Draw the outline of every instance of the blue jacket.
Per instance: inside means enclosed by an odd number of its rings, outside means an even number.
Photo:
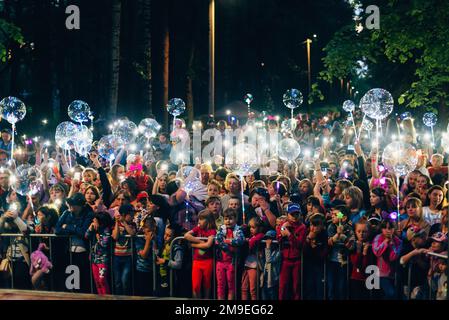
[[[72,246],[77,246],[85,248],[87,250],[87,245],[85,239],[85,235],[87,230],[93,219],[93,213],[89,207],[85,206],[79,216],[75,216],[70,210],[66,210],[59,219],[56,225],[55,234],[60,235],[65,235],[72,236]],[[64,224],[67,225],[64,229],[62,227]]]

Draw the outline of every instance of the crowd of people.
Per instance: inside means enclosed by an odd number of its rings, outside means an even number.
[[[242,179],[223,163],[194,163],[200,174],[200,186],[193,194],[186,191],[178,173],[181,166],[171,162],[170,152],[183,142],[172,133],[183,129],[181,125],[170,133],[162,132],[153,140],[151,157],[124,149],[116,150],[115,160],[103,159],[94,146],[86,158],[38,143],[18,145],[11,161],[11,131],[4,129],[0,143],[0,235],[1,243],[0,286],[4,288],[75,291],[122,295],[169,296],[171,287],[175,296],[185,297],[253,300],[316,299],[447,299],[448,198],[447,193],[448,167],[444,165],[444,152],[439,144],[433,146],[418,135],[413,119],[389,119],[377,144],[373,144],[375,134],[360,129],[361,115],[355,115],[355,127],[335,111],[320,116],[302,115],[295,119],[295,127],[285,131],[274,117],[262,119],[260,124],[298,141],[303,151],[296,161],[276,161],[277,170],[264,174],[258,170]],[[381,153],[386,144],[396,139],[405,141],[417,147],[419,160],[416,169],[399,179],[382,164]],[[34,194],[22,195],[14,187],[15,169],[26,162],[42,171],[42,185]],[[71,264],[80,269],[80,286],[67,288],[65,270]],[[234,124],[221,120],[213,126],[218,134]],[[42,252],[49,261],[38,257]]]

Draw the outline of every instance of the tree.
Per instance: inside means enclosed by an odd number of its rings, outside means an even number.
[[[168,123],[168,113],[166,109],[166,105],[168,104],[169,92],[169,73],[170,51],[170,43],[169,22],[168,17],[169,5],[169,1],[165,1],[164,4],[163,23],[164,27],[163,32],[163,97],[164,119],[164,127],[168,129],[169,128]]]
[[[111,73],[109,91],[109,101],[110,115],[113,119],[117,114],[118,104],[119,83],[120,63],[120,30],[121,8],[121,0],[112,0],[112,23],[111,46]]]
[[[439,118],[447,122],[447,103],[449,84],[449,52],[447,48],[449,12],[449,2],[437,0],[422,1],[414,0],[407,1],[391,0],[383,0],[378,3],[380,10],[380,30],[364,30],[358,33],[354,29],[354,23],[349,24],[336,32],[333,38],[324,49],[326,55],[323,60],[325,69],[321,74],[321,79],[331,82],[335,79],[339,79],[349,76],[354,82],[362,80],[371,83],[380,82],[388,77],[388,84],[399,104],[412,108],[424,106],[438,105]],[[370,69],[371,77],[360,77],[358,61],[366,61]]]
[[[145,103],[149,114],[153,114],[152,103],[152,65],[151,61],[152,57],[151,46],[151,0],[143,0],[143,13],[144,35],[144,54],[145,76],[146,88],[147,90],[145,96]]]

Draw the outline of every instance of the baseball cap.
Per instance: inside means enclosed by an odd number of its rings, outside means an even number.
[[[74,206],[84,206],[86,202],[85,198],[83,194],[78,192],[79,193],[76,193],[66,200],[69,205]]]
[[[287,213],[290,214],[295,213],[293,212],[298,212],[300,215],[302,212],[300,205],[295,203],[290,203],[289,205],[288,203],[287,209]]]
[[[264,238],[265,239],[276,239],[276,231],[272,230],[270,230],[266,232]]]
[[[149,197],[147,192],[145,191],[140,192],[137,196],[136,199],[138,201],[140,201],[142,199],[146,198],[148,199]]]
[[[433,240],[433,241],[440,242],[446,242],[447,240],[447,236],[442,232],[437,232],[431,237],[429,238]]]

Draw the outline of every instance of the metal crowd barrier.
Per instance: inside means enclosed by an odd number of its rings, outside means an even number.
[[[48,239],[48,248],[49,252],[48,257],[49,261],[54,264],[54,239],[68,239],[69,252],[68,261],[71,266],[73,263],[73,252],[71,251],[72,243],[72,236],[51,234],[18,234],[4,233],[0,235],[0,239],[6,238],[10,238],[10,241],[6,247],[2,244],[3,258],[6,258],[8,247],[12,246],[11,249],[14,261],[14,256],[17,249],[16,238],[20,238],[24,239],[28,242],[26,246],[30,257],[32,252],[37,249],[38,246],[32,240],[39,238],[40,242],[45,239]],[[135,290],[135,256],[137,253],[135,249],[134,242],[134,237],[143,238],[144,235],[133,236],[127,235],[125,237],[131,239],[131,269],[130,276],[131,292],[134,296]],[[113,266],[114,256],[114,241],[111,236],[111,241],[109,246],[110,250],[108,277],[108,283],[112,294],[115,294],[114,277],[114,270]],[[157,270],[155,260],[156,255],[153,249],[152,252],[152,260],[153,294],[156,294],[157,276]],[[90,259],[91,251],[90,253],[91,241],[86,241],[90,244],[87,250],[89,262],[88,265],[89,269],[90,287],[89,292],[94,294],[94,283]],[[61,270],[56,270],[54,265],[49,274],[49,291],[55,291],[55,274]],[[14,278],[14,263],[11,263],[11,268],[10,285],[11,289],[15,289]],[[30,275],[30,288],[32,287]],[[29,272],[29,265],[26,271]]]
[[[15,254],[17,246],[13,238],[20,238],[28,240],[28,253],[31,254],[38,246],[32,239],[48,240],[49,260],[54,262],[54,239],[68,239],[69,243],[69,255],[68,259],[71,265],[73,262],[72,251],[70,250],[72,242],[72,236],[49,234],[11,234],[5,233],[0,235],[0,239],[7,238],[11,238],[8,247],[12,245],[12,254]],[[413,289],[411,283],[414,266],[414,262],[409,262],[407,267],[408,271],[407,279],[403,279],[401,286],[398,279],[398,274],[401,269],[396,269],[394,283],[399,287],[400,284],[399,300],[404,295],[403,290],[406,283],[408,290],[405,295],[406,299],[410,300]],[[137,253],[135,249],[134,242],[134,237],[143,238],[145,235],[130,236],[125,236],[131,240],[131,272],[130,277],[131,289],[131,293],[135,295],[135,256]],[[110,244],[111,255],[109,261],[109,275],[111,294],[115,294],[113,261],[114,257],[114,239]],[[260,273],[265,271],[259,269],[260,261],[260,250],[264,245],[266,241],[263,239],[256,252],[257,270],[256,292],[258,301],[260,298]],[[157,288],[158,278],[157,273],[159,269],[156,264],[156,253],[152,249],[152,258],[153,296],[158,292]],[[238,259],[233,259],[235,274],[235,299],[239,299],[238,292],[239,284],[241,281],[241,273],[239,269]],[[215,300],[217,291],[216,280],[216,268],[215,241],[210,249],[213,250],[213,283],[212,290],[213,297]],[[301,299],[304,299],[304,279],[306,275],[304,273],[304,264],[307,263],[304,259],[303,250],[301,250],[300,289],[301,295]],[[325,259],[323,265],[323,300],[327,299],[328,281],[327,277],[328,265],[327,259]],[[346,298],[350,299],[350,283],[351,265],[348,256],[348,262],[346,265]],[[176,283],[173,269],[169,267],[169,296],[173,297]],[[54,267],[49,274],[49,286],[48,290],[55,291],[55,275],[56,271]],[[183,241],[184,237],[178,237],[172,240],[170,251],[170,260],[173,260],[174,248],[174,243]],[[94,294],[94,285],[91,265],[89,261],[90,288],[90,292]],[[11,272],[10,283],[11,289],[14,289],[14,263],[11,263]],[[429,282],[428,289],[427,299],[434,299],[432,292],[432,286]],[[446,255],[429,252],[428,255],[435,256],[443,259],[447,259]],[[373,293],[370,289],[370,298],[373,299]],[[3,252],[4,254],[6,251],[2,242]],[[277,244],[277,241],[273,239],[272,243]],[[184,261],[181,268],[185,268]],[[207,240],[207,238],[199,238],[202,240]],[[89,258],[91,252],[88,250]],[[276,250],[280,250],[279,245]]]

